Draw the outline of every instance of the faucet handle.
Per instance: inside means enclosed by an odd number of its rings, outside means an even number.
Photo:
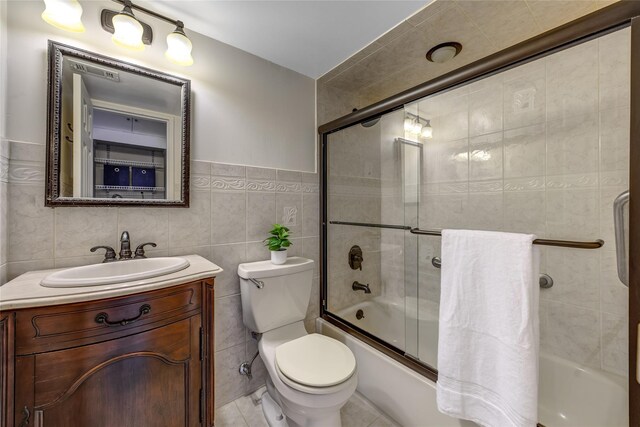
[[[95,246],[90,249],[91,252],[94,252],[99,249],[106,249],[105,256],[103,263],[111,262],[116,261],[116,253],[114,249],[112,247],[108,246]]]
[[[149,245],[156,248],[157,244],[153,242],[149,242],[138,245],[135,251],[134,259],[137,259],[146,258],[145,254],[144,247],[148,245]]]

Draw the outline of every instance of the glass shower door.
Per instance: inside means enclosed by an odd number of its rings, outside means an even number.
[[[586,241],[605,240],[603,248],[590,250],[548,246],[542,248],[541,272],[550,275],[554,286],[540,291],[540,422],[546,426],[628,426],[628,289],[617,277],[614,239],[613,202],[629,186],[630,70],[630,28],[625,28],[406,106],[404,111],[429,122],[432,128],[431,138],[419,138],[422,148],[417,226],[422,229],[462,228],[536,234],[540,238]],[[438,319],[440,292],[440,258],[440,236],[417,237],[417,358],[437,369]]]
[[[416,354],[417,324],[406,321],[405,311],[412,310],[415,316],[416,308],[406,305],[407,283],[417,284],[416,252],[406,240],[412,237],[407,230],[416,223],[418,194],[413,176],[408,184],[404,173],[419,173],[414,163],[420,159],[419,147],[404,140],[404,111],[398,110],[361,124],[357,124],[327,135],[326,148],[327,176],[327,241],[326,310],[329,314],[349,323],[374,339],[386,343],[401,352]]]

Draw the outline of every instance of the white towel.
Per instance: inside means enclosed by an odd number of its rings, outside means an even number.
[[[487,427],[528,427],[536,425],[538,408],[539,296],[539,252],[532,242],[536,236],[510,233],[463,230],[443,230],[442,235],[442,270],[439,326],[437,400],[439,410],[449,416],[470,420]]]

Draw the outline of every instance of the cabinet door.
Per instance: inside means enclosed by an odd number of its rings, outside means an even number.
[[[80,426],[103,427],[131,427],[152,426],[156,427],[199,426],[201,422],[200,398],[201,382],[200,337],[201,320],[199,315],[138,334],[96,344],[39,354],[25,358],[33,358],[33,418],[35,426],[60,427]],[[16,401],[16,406],[20,407],[21,403]]]
[[[14,313],[0,313],[0,427],[7,427],[13,425],[13,413],[10,409],[13,405],[13,386],[14,364],[14,325],[15,317]]]

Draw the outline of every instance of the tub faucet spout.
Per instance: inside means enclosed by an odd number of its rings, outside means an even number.
[[[357,281],[354,281],[352,285],[352,290],[356,291],[360,290],[364,291],[365,294],[370,294],[371,292],[369,285],[370,284],[362,284]]]

